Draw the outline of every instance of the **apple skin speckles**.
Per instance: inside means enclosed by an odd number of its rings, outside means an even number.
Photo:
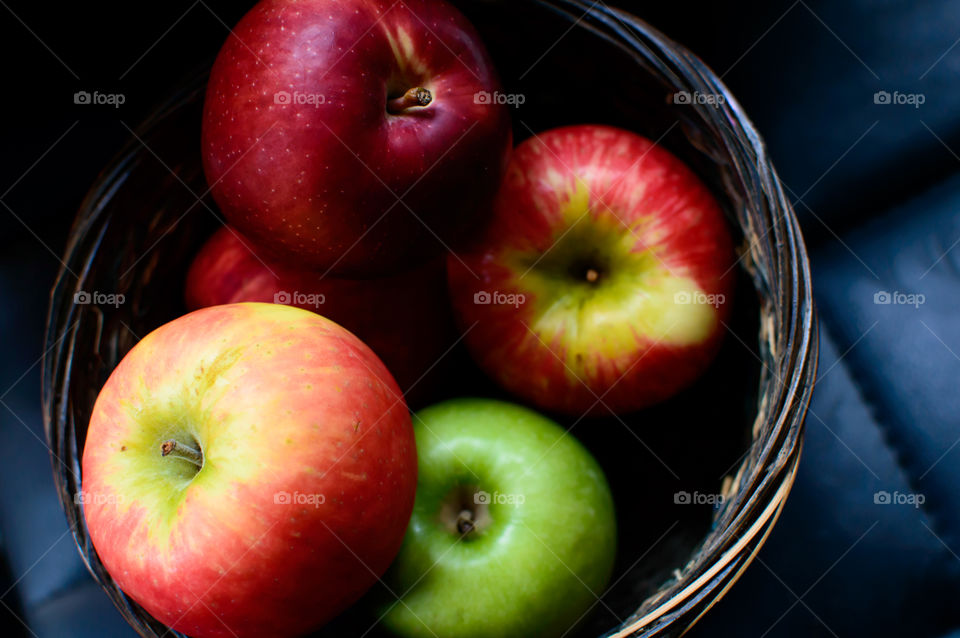
[[[384,573],[399,549],[412,511],[416,484],[415,440],[408,409],[391,374],[373,352],[349,331],[312,312],[279,304],[243,303],[213,306],[187,314],[149,333],[124,357],[107,381],[94,406],[83,452],[84,515],[95,550],[118,586],[160,622],[197,638],[294,638],[308,633],[351,605]],[[202,450],[202,469],[182,458],[161,456],[161,443],[172,438]],[[377,426],[355,432],[356,422]]]
[[[508,105],[477,102],[476,93],[499,91],[499,79],[477,34],[462,15],[442,0],[413,0],[395,4],[382,0],[263,0],[244,17],[226,41],[212,69],[204,107],[202,137],[204,167],[214,198],[231,224],[276,254],[299,265],[349,275],[376,275],[424,261],[443,252],[443,243],[455,244],[476,229],[488,213],[512,147]],[[387,101],[416,86],[428,89],[434,97],[429,105],[388,113]],[[310,229],[308,241],[300,229]]]
[[[448,259],[448,277],[452,299],[460,326],[472,328],[464,339],[478,365],[507,390],[544,409],[576,415],[630,412],[663,400],[691,383],[709,364],[720,345],[731,308],[735,276],[732,242],[720,205],[699,178],[676,157],[646,138],[610,126],[579,125],[545,131],[523,142],[515,150],[494,207],[493,219],[471,249]]]

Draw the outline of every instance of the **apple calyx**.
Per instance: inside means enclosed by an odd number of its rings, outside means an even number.
[[[610,265],[605,260],[597,259],[595,255],[591,255],[588,259],[573,259],[572,264],[568,272],[568,276],[576,282],[581,284],[585,283],[592,286],[596,286],[605,279],[609,273],[609,269]]]
[[[448,527],[463,539],[468,540],[480,534],[491,522],[491,517],[487,506],[484,502],[477,504],[464,504],[452,522]]]
[[[467,485],[459,485],[449,493],[440,506],[439,518],[450,533],[467,540],[478,536],[493,523],[487,502],[483,496],[484,492]]]
[[[460,512],[457,521],[457,530],[461,535],[465,536],[475,529],[475,523],[473,513],[470,509],[465,509]]]
[[[398,114],[403,112],[409,108],[417,106],[424,107],[430,104],[433,98],[432,94],[428,89],[421,87],[415,87],[408,89],[402,96],[388,100],[387,105],[387,111],[393,114]]]
[[[201,451],[185,444],[179,442],[174,439],[170,439],[163,442],[161,446],[161,454],[163,457],[170,456],[186,460],[201,468],[203,464],[203,456]]]

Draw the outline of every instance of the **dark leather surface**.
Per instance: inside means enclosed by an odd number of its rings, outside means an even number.
[[[960,457],[957,380],[960,376],[960,361],[955,354],[960,338],[956,317],[960,288],[955,258],[945,257],[921,281],[919,277],[942,255],[941,238],[960,235],[957,225],[960,179],[955,178],[844,237],[814,251],[813,263],[821,317],[820,375],[808,417],[804,453],[797,480],[779,524],[743,579],[691,635],[798,636],[938,636],[960,625],[956,599],[960,586],[960,561],[957,557],[957,464]],[[873,303],[878,292],[926,295],[921,306]]]
[[[804,451],[796,483],[777,527],[743,578],[689,635],[697,637],[898,636],[960,638],[960,416],[960,247],[953,246],[960,238],[960,84],[960,2],[904,0],[821,2],[705,3],[693,21],[690,6],[621,2],[699,53],[724,76],[756,122],[791,193],[808,238],[822,323],[820,375],[809,416]],[[139,19],[118,3],[92,15],[73,6],[54,28],[41,4],[10,5],[31,30],[0,8],[10,38],[0,38],[4,59],[33,62],[8,68],[12,98],[2,143],[0,195],[0,330],[4,348],[0,363],[0,551],[9,568],[0,571],[0,635],[46,638],[132,637],[132,633],[83,568],[55,497],[40,419],[38,361],[47,296],[72,213],[95,174],[130,134],[117,121],[136,122],[205,51],[191,44],[224,27],[200,6],[176,26],[177,37],[158,45],[127,80],[136,99],[116,113],[70,111],[70,93],[87,85],[110,86],[190,5],[166,5]],[[925,94],[922,106],[874,104],[875,91]],[[924,295],[923,304],[874,304],[874,295],[881,292]],[[210,3],[226,23],[235,20],[237,7]],[[77,81],[29,31],[34,31],[86,84]],[[923,505],[874,502],[884,492],[893,500],[923,497]]]

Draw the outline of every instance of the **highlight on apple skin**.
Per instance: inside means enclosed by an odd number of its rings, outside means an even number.
[[[202,127],[202,157],[212,195],[230,223],[246,236],[299,267],[332,268],[338,274],[373,276],[388,273],[428,260],[475,229],[489,208],[507,163],[512,137],[508,105],[477,98],[501,90],[495,69],[475,29],[453,6],[442,0],[261,0],[231,32],[213,65],[205,99]]]
[[[302,635],[324,623],[358,599],[387,568],[401,545],[414,501],[417,466],[414,436],[407,408],[392,377],[372,351],[349,332],[312,312],[282,305],[246,303],[205,308],[169,322],[144,337],[123,359],[110,376],[94,405],[82,459],[84,515],[95,550],[118,586],[161,623],[196,638],[284,638]]]
[[[486,232],[466,250],[448,259],[448,275],[453,305],[463,327],[474,326],[464,338],[476,362],[505,389],[543,409],[576,415],[630,412],[666,399],[694,381],[708,366],[720,346],[732,300],[734,277],[732,243],[721,208],[711,192],[689,168],[663,148],[634,133],[606,126],[578,125],[543,132],[521,143],[515,150]]]
[[[197,253],[187,274],[184,297],[188,310],[222,304],[244,302],[280,303],[299,307],[322,315],[351,331],[374,351],[394,376],[409,405],[419,407],[441,381],[440,377],[445,371],[445,354],[456,340],[456,330],[449,305],[444,258],[437,258],[416,268],[395,275],[363,280],[346,279],[322,272],[295,268],[274,260],[233,228],[223,227],[213,234]]]
[[[419,462],[416,502],[404,545],[384,580],[403,599],[386,601],[382,614],[383,624],[401,638],[560,638],[584,618],[606,588],[614,565],[617,532],[613,499],[602,469],[586,449],[556,423],[526,407],[490,399],[453,399],[424,409],[413,415]]]

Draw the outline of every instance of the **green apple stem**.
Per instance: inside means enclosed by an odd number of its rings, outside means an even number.
[[[424,107],[430,104],[433,98],[431,93],[428,89],[421,87],[415,87],[406,91],[402,96],[388,100],[387,105],[387,111],[393,114],[399,114],[411,107],[417,106]]]
[[[465,536],[475,529],[475,525],[474,516],[472,511],[468,509],[464,509],[459,513],[456,525],[457,525],[457,529],[460,534]]]
[[[585,277],[588,283],[595,283],[599,278],[599,272],[593,268],[589,268],[586,270]]]
[[[161,453],[163,457],[171,456],[189,461],[194,464],[199,468],[203,466],[203,457],[201,451],[173,439],[162,442],[161,449]]]

